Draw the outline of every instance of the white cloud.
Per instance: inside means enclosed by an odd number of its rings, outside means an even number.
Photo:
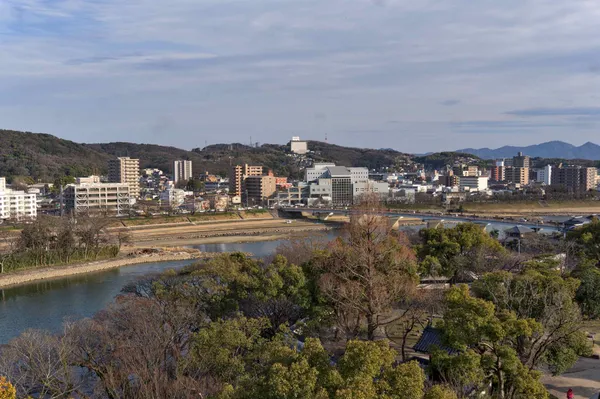
[[[156,140],[156,126],[169,119],[172,131],[161,142],[191,148],[207,141],[239,141],[250,132],[262,142],[283,142],[292,131],[320,139],[327,128],[330,138],[353,145],[388,147],[417,152],[458,147],[482,145],[503,145],[507,139],[497,127],[509,129],[520,124],[503,123],[517,118],[504,113],[513,109],[600,106],[596,90],[598,82],[600,36],[596,35],[600,3],[586,0],[424,1],[392,0],[171,0],[165,3],[154,0],[5,0],[0,3],[0,41],[4,57],[0,67],[0,116],[9,128],[45,130],[72,139],[92,141],[121,139],[126,131],[132,141]],[[527,143],[562,137],[569,128],[569,138],[576,143],[595,139],[595,123],[583,125],[561,120],[555,125],[529,128],[521,140]],[[497,120],[501,123],[481,136],[456,131],[456,123]],[[315,121],[314,114],[327,114],[327,121]],[[360,136],[362,130],[380,133]],[[474,125],[486,132],[486,124]],[[443,105],[452,99],[454,106]]]

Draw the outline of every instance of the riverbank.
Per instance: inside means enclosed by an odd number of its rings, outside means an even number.
[[[159,250],[157,249],[138,250],[116,258],[105,260],[61,266],[53,267],[47,267],[35,269],[28,269],[0,276],[0,288],[4,288],[36,281],[72,276],[80,274],[90,273],[137,264],[174,261],[198,259],[214,257],[219,254],[208,253],[204,253],[194,249],[184,248],[167,248]]]

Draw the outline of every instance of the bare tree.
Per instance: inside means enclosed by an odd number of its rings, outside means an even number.
[[[341,237],[331,243],[328,249],[315,262],[316,271],[320,274],[319,285],[322,295],[331,303],[340,325],[351,338],[357,336],[362,326],[366,326],[368,340],[373,340],[377,329],[395,320],[389,316],[394,305],[414,292],[417,279],[417,265],[415,255],[408,245],[406,237],[392,230],[390,220],[384,216],[378,202],[368,198],[360,206],[351,213],[350,221]]]
[[[0,374],[6,375],[16,388],[19,397],[32,396],[42,398],[68,398],[76,394],[80,397],[84,397],[81,381],[78,377],[76,371],[69,363],[69,358],[71,354],[71,349],[61,337],[53,335],[48,332],[29,330],[19,336],[3,348],[0,357]]]

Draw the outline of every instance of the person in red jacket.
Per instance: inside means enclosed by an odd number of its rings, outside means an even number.
[[[569,389],[567,392],[567,399],[572,399],[574,398],[574,394],[572,389]]]

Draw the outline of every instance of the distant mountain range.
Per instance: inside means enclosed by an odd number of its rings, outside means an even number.
[[[531,157],[547,158],[566,159],[600,160],[600,145],[588,142],[580,146],[576,146],[562,141],[551,141],[545,143],[523,147],[511,146],[506,146],[495,149],[483,148],[479,149],[469,148],[457,150],[459,152],[475,155],[483,159],[487,159],[506,158],[515,156],[519,151]]]

